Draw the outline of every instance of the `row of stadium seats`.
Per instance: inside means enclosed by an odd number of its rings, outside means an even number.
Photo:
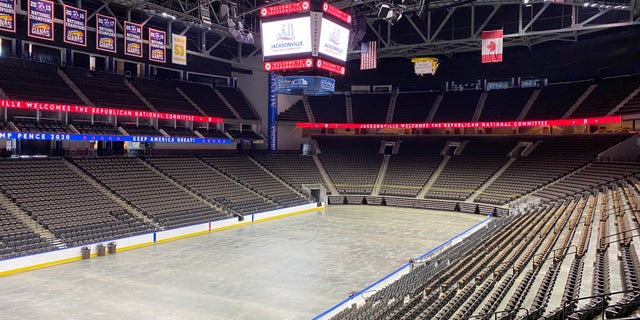
[[[571,172],[585,165],[599,153],[623,140],[625,135],[596,135],[586,143],[576,143],[576,138],[569,136],[543,138],[541,143],[526,157],[519,157],[494,181],[484,191],[475,201],[496,204],[504,204],[554,181]]]
[[[16,59],[0,58],[0,87],[9,98],[31,101],[53,102],[65,104],[82,104],[80,99],[63,80],[57,73],[57,66],[50,64],[39,63]]]
[[[310,200],[295,191],[276,177],[271,175],[247,157],[207,157],[202,160],[222,173],[237,181],[241,181],[248,188],[261,195],[272,200],[276,203],[283,207],[287,207],[310,202]]]
[[[168,113],[181,114],[202,115],[199,111],[192,106],[183,96],[178,93],[176,89],[178,84],[177,81],[158,81],[142,79],[132,79],[131,82],[136,89],[159,111]]]
[[[406,138],[399,144],[399,154],[390,155],[388,169],[382,180],[385,185],[376,196],[371,196],[384,156],[378,154],[384,142],[395,141],[390,137],[347,137],[340,139],[333,137],[315,137],[322,153],[317,157],[323,167],[318,167],[312,157],[296,155],[266,155],[221,157],[139,158],[112,158],[28,160],[0,160],[0,176],[6,183],[0,185],[1,199],[12,201],[25,216],[67,245],[78,244],[141,233],[156,228],[169,228],[312,202],[302,185],[312,183],[333,184],[339,192],[329,198],[330,204],[361,204],[364,196],[370,205],[384,203],[391,206],[412,207],[487,214],[495,213],[493,207],[485,205],[490,196],[505,203],[543,187],[532,196],[548,202],[598,185],[627,177],[630,184],[637,183],[632,176],[640,172],[636,165],[592,162],[595,155],[631,135],[590,135],[531,137],[465,137],[458,147],[461,151],[445,151],[461,163],[449,162],[441,169],[443,174],[432,182],[439,187],[473,191],[509,158],[506,153],[524,139],[538,144],[529,155],[512,158],[513,163],[476,198],[476,202],[463,202],[456,192],[426,195],[426,199],[415,199],[444,157],[441,153],[452,142],[449,137]],[[494,167],[467,175],[469,168],[484,168],[487,162]],[[79,194],[83,197],[69,200],[69,194]],[[322,169],[328,173],[328,182],[323,179]]]
[[[10,99],[51,103],[78,105],[84,105],[83,99],[77,95],[82,94],[95,106],[133,110],[156,111],[181,114],[202,115],[232,119],[237,118],[220,96],[224,98],[243,120],[258,120],[259,116],[242,93],[232,88],[220,88],[216,91],[210,86],[193,83],[164,80],[152,80],[137,78],[127,79],[123,76],[67,66],[59,68],[55,65],[11,58],[0,58],[0,87]],[[81,93],[77,94],[65,80],[66,76]],[[147,106],[136,93],[141,94],[152,106]],[[187,99],[195,103],[196,108]]]
[[[640,187],[637,176],[630,176],[556,201],[532,207],[522,214],[512,215],[491,221],[488,228],[481,230],[449,249],[415,262],[411,270],[397,281],[367,296],[364,305],[347,307],[332,319],[492,319],[589,319],[605,310],[608,318],[629,316],[640,304],[640,288],[637,275],[640,270],[640,262],[636,249],[640,210]],[[620,291],[627,291],[605,299],[601,296]],[[617,254],[621,263],[615,263]]]
[[[152,169],[142,159],[132,158],[119,158],[99,159],[75,159],[74,163],[84,170],[88,175],[97,180],[109,190],[146,215],[152,217],[154,221],[159,222],[169,227],[174,227],[182,225],[182,218],[194,223],[211,221],[230,215],[219,211],[214,205],[196,197],[188,192],[175,186],[171,179]],[[173,219],[174,215],[181,219]],[[194,216],[199,219],[193,220]]]
[[[517,142],[517,138],[509,137],[497,137],[493,139],[473,139],[464,145],[460,156],[454,156],[450,158],[443,170],[433,184],[432,188],[427,193],[427,197],[434,198],[454,200],[465,200],[497,171],[508,159],[506,155],[513,147]]]
[[[7,159],[0,161],[0,178],[3,182],[0,186],[0,259],[49,250],[147,233],[157,229],[173,228],[313,202],[299,187],[291,186],[246,156],[225,157],[124,158],[28,159]],[[59,246],[53,246],[49,238],[59,241]]]
[[[2,206],[0,206],[0,259],[8,258],[23,254],[30,254],[45,251],[54,250],[55,248],[45,240],[29,229],[29,227],[22,222],[6,209]]]
[[[636,90],[640,87],[640,77],[634,76],[601,79],[597,82],[589,81],[570,83],[551,84],[541,89],[525,88],[516,88],[488,91],[477,119],[473,119],[483,93],[475,90],[465,91],[449,91],[442,95],[437,109],[432,119],[428,117],[440,93],[432,91],[422,92],[398,92],[394,107],[391,93],[353,94],[349,96],[342,94],[324,97],[309,97],[309,103],[316,122],[347,123],[347,100],[350,100],[353,116],[353,123],[387,123],[387,113],[393,107],[392,123],[446,122],[475,121],[516,121],[535,91],[539,91],[530,108],[524,115],[523,120],[561,119],[590,87],[595,84],[594,88],[568,117],[575,118],[604,116],[608,114]],[[304,105],[299,101],[278,116],[281,121],[308,121]],[[640,93],[616,110],[617,114],[637,113],[639,109]]]
[[[198,195],[210,201],[217,203],[242,215],[279,208],[282,208],[275,201],[255,192],[248,188],[244,182],[240,180],[236,180],[215,169],[206,162],[200,159],[191,157],[183,158],[147,158],[146,161],[165,174]]]
[[[3,182],[0,186],[0,190],[4,196],[11,201],[25,214],[58,238],[69,244],[91,240],[95,241],[106,240],[127,235],[145,232],[150,229],[134,217],[118,215],[125,209],[116,202],[73,171],[63,159],[41,160],[19,160],[21,161],[9,160],[0,161],[0,178]],[[90,238],[75,232],[79,230],[93,234]]]
[[[516,120],[535,90],[541,91],[522,119],[527,120],[558,119],[564,116],[591,85],[595,88],[568,117],[579,117],[605,116],[640,86],[640,78],[627,76],[600,80],[571,83],[551,84],[541,89],[523,89],[517,88],[489,91],[477,119],[472,119],[483,94],[478,91],[451,91],[444,94],[434,115],[432,122],[486,121],[505,121]],[[151,110],[126,83],[122,76],[65,66],[62,71],[89,101],[98,106],[185,114],[213,116],[235,119],[236,115],[228,108],[229,103],[243,120],[259,120],[256,112],[244,96],[235,89],[223,87],[216,89],[204,85],[164,80],[131,79],[131,85],[153,106]],[[369,94],[337,95],[325,97],[308,97],[315,121],[347,123],[347,99],[349,99],[353,113],[353,123],[385,123],[390,106],[395,102],[394,112],[391,122],[425,122],[438,97],[439,92],[400,92],[394,101],[391,94]],[[1,71],[0,87],[11,99],[83,105],[82,100],[65,82],[58,73],[57,66],[3,57],[0,61]],[[302,103],[297,103],[282,114],[281,121],[308,121]],[[638,111],[639,94],[616,110],[620,114],[634,113]],[[188,99],[195,103],[195,108]]]
[[[253,158],[275,175],[295,188],[302,191],[302,184],[322,184],[327,190],[328,188],[319,170],[311,157],[298,155],[284,155],[275,154],[271,155],[259,155],[253,156]]]
[[[176,86],[189,97],[202,110],[208,115],[213,115],[227,119],[233,119],[236,117],[229,108],[225,104],[214,90],[211,90],[211,87],[206,85],[195,83],[183,83],[181,82]]]
[[[543,137],[529,136],[488,137],[463,136],[387,138],[314,136],[320,149],[319,159],[339,194],[350,194],[371,195],[382,168],[383,156],[379,154],[381,145],[394,141],[399,144],[398,153],[390,156],[379,194],[389,196],[415,197],[426,187],[426,198],[461,201],[467,200],[486,183],[485,188],[474,198],[475,202],[503,205],[553,182],[593,161],[599,153],[630,137],[626,134],[547,136]],[[631,164],[624,169],[612,169],[603,174],[612,179],[640,171]],[[527,155],[522,155],[521,142],[532,144]],[[597,168],[604,172],[608,168],[616,168],[620,165],[603,165]],[[595,184],[586,184],[580,188],[589,188]],[[555,198],[565,195],[557,192]],[[441,166],[441,171],[436,173],[437,166]],[[429,187],[428,180],[435,179]]]

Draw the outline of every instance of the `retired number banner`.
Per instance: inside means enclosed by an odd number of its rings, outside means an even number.
[[[176,64],[185,65],[187,64],[186,53],[186,36],[176,35],[178,34],[172,34],[172,63]]]
[[[0,31],[12,32],[16,32],[15,22],[16,18],[16,4],[15,0],[0,0]]]
[[[96,17],[96,49],[113,53],[117,53],[116,44],[116,18],[97,14]]]
[[[73,7],[74,6],[64,5],[64,42],[76,45],[82,46],[86,46],[87,44],[86,36],[87,32],[87,14],[86,10],[81,9]]]
[[[29,0],[28,11],[28,35],[29,37],[52,41],[54,40],[54,34],[53,30],[54,26],[54,7],[52,1],[42,0]]]
[[[124,37],[125,55],[137,57],[143,57],[142,46],[142,25],[129,22],[125,20],[125,32]]]
[[[149,60],[151,61],[165,63],[166,61],[166,32],[150,28],[148,29],[149,45]]]

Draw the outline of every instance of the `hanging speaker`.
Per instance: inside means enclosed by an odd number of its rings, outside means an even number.
[[[383,18],[384,19],[388,17],[391,11],[391,7],[390,6],[386,4],[382,4],[379,9],[377,17],[379,18]]]

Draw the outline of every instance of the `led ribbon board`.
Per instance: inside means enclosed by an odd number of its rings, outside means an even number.
[[[281,76],[276,79],[276,89],[277,93],[282,94],[313,96],[328,95],[335,92],[335,80],[327,77],[309,76]]]
[[[260,17],[262,18],[275,16],[307,11],[310,9],[310,5],[309,1],[304,1],[302,2],[297,2],[279,5],[272,6],[263,8],[260,11]]]
[[[319,59],[317,59],[316,64],[317,68],[323,70],[342,75],[346,74],[345,73],[345,67],[334,63],[329,62],[325,60]]]
[[[211,138],[172,137],[142,136],[89,135],[87,134],[67,134],[45,133],[13,132],[0,132],[0,139],[32,140],[75,141],[95,141],[118,142],[139,142],[150,143],[154,142],[173,143],[215,144],[231,144],[231,139]]]
[[[313,60],[310,58],[306,59],[302,59],[288,60],[276,61],[264,62],[264,69],[269,72],[284,70],[303,69],[311,69],[313,66]]]
[[[158,119],[169,120],[180,120],[200,122],[219,123],[223,122],[223,118],[201,116],[165,113],[145,111],[95,107],[75,105],[71,105],[47,103],[13,100],[0,100],[0,107],[8,108],[25,109],[49,111],[79,113],[99,115],[120,116]]]
[[[547,126],[563,126],[586,125],[595,125],[613,123],[618,123],[622,121],[621,116],[610,116],[608,117],[582,118],[578,119],[567,119],[516,121],[484,122],[459,122],[437,123],[409,123],[387,124],[366,124],[344,123],[308,123],[300,122],[296,123],[296,127],[301,128],[325,128],[348,129],[422,129],[455,128],[501,128],[524,127]]]
[[[348,24],[352,23],[352,16],[343,11],[325,2],[322,8],[324,13],[326,13]]]

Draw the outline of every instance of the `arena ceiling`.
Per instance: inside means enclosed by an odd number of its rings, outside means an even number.
[[[482,30],[504,29],[504,47],[519,46],[531,47],[548,41],[564,41],[575,42],[587,35],[604,31],[614,32],[620,28],[634,27],[640,24],[640,0],[338,0],[329,2],[354,16],[353,39],[349,59],[359,59],[359,42],[377,40],[379,44],[378,58],[442,55],[450,56],[456,53],[480,50]],[[242,66],[247,59],[261,54],[258,12],[262,7],[290,2],[290,0],[97,0],[84,0],[83,6],[94,10],[153,25],[188,36],[189,50],[196,54]],[[394,12],[391,19],[378,18],[381,6]],[[201,15],[202,8],[207,8],[211,16],[211,24],[203,23]],[[253,41],[247,37],[248,33],[253,36]],[[124,9],[114,13],[119,7]]]

